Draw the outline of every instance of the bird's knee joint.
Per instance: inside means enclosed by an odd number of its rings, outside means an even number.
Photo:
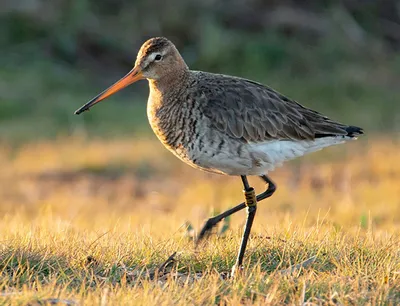
[[[271,183],[270,183],[267,190],[271,193],[271,195],[277,190],[277,186],[275,184]]]

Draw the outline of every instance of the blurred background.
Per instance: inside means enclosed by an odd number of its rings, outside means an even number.
[[[72,288],[74,299],[88,305],[103,304],[114,295],[109,304],[121,305],[144,299],[143,305],[174,304],[183,297],[187,304],[205,305],[196,296],[219,292],[209,304],[248,304],[259,291],[269,304],[277,293],[283,298],[274,304],[299,303],[299,294],[325,298],[309,300],[315,303],[360,304],[381,302],[392,305],[399,301],[400,165],[400,2],[395,0],[232,0],[0,0],[0,230],[2,239],[0,249],[0,304],[11,305],[3,291],[10,289],[10,299],[21,298],[19,305],[43,305],[48,303],[31,302],[33,297],[69,296]],[[272,271],[296,264],[317,254],[319,258],[306,278],[264,278],[242,285],[206,278],[204,287],[192,292],[177,286],[151,285],[133,286],[131,295],[126,295],[127,268],[157,267],[177,250],[182,271],[228,271],[233,264],[245,218],[245,211],[224,220],[216,230],[218,239],[212,239],[198,252],[194,251],[192,238],[207,218],[231,207],[243,199],[239,178],[215,175],[192,169],[163,148],[150,129],[146,114],[148,87],[146,80],[136,83],[79,116],[73,114],[75,110],[131,70],[141,44],[152,36],[165,36],[174,42],[191,69],[241,76],[264,83],[299,102],[341,122],[362,127],[367,131],[359,140],[314,153],[286,164],[269,175],[279,187],[273,197],[260,204],[245,260],[260,263],[260,271]],[[250,182],[258,192],[266,189],[260,180],[251,177]],[[226,295],[234,295],[233,301],[219,298]],[[21,288],[27,293],[19,295]]]
[[[105,137],[115,137],[131,135],[150,135],[145,112],[148,91],[146,81],[128,88],[92,111],[81,116],[73,116],[73,111],[131,69],[138,50],[144,41],[153,36],[166,36],[174,42],[192,69],[237,75],[262,82],[308,106],[325,113],[334,119],[364,127],[368,133],[400,131],[400,4],[397,0],[273,1],[251,0],[247,1],[185,0],[160,1],[152,0],[84,0],[76,1],[54,0],[3,0],[0,5],[1,60],[0,77],[0,139],[15,142],[72,135],[95,135]]]

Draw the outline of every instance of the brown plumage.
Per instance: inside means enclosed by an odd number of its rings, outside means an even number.
[[[150,92],[147,109],[147,113],[151,127],[162,143],[172,152],[181,159],[194,167],[207,171],[224,174],[241,176],[246,192],[251,192],[245,175],[259,175],[269,185],[268,190],[257,197],[258,201],[270,196],[275,190],[275,186],[265,174],[284,161],[333,145],[355,138],[364,132],[360,128],[339,123],[288,98],[268,87],[256,82],[236,77],[190,70],[174,45],[166,38],[159,37],[147,40],[139,51],[134,67],[127,75],[76,111],[79,114],[121,89],[136,81],[146,78],[149,82]],[[200,238],[208,230],[223,218],[245,207],[241,204],[233,209],[209,220],[200,234]],[[245,232],[237,263],[240,267],[249,232]],[[249,213],[249,220],[254,218],[255,210]]]
[[[194,91],[206,94],[207,102],[204,106],[204,115],[209,118],[215,128],[231,137],[241,139],[245,142],[260,142],[273,139],[286,140],[312,140],[319,136],[326,135],[335,135],[340,136],[347,135],[347,126],[333,121],[315,111],[306,108],[294,101],[287,98],[274,90],[259,83],[244,79],[200,72],[197,76],[202,82]]]

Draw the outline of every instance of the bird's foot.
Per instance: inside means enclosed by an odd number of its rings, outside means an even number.
[[[238,265],[236,264],[232,266],[230,277],[233,278],[234,278],[238,276],[243,274],[244,269],[242,265]]]

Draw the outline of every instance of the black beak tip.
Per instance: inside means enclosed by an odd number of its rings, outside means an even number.
[[[73,113],[76,115],[78,115],[85,111],[87,111],[90,109],[86,107],[82,107],[78,109]]]

